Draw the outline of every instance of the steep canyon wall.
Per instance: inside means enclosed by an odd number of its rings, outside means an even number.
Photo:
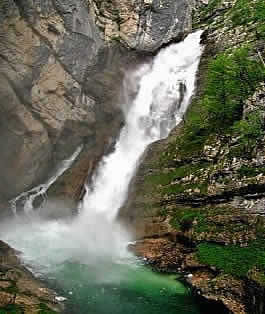
[[[186,0],[176,1],[89,1],[79,0],[63,1],[51,0],[37,1],[25,0],[21,1],[7,0],[0,3],[0,93],[1,99],[0,132],[0,161],[2,168],[0,184],[0,198],[2,207],[6,207],[6,202],[16,195],[43,181],[56,165],[82,143],[85,147],[81,157],[84,161],[79,161],[74,166],[79,174],[75,182],[78,191],[70,192],[71,197],[79,193],[87,172],[115,137],[123,120],[121,109],[117,104],[123,102],[120,98],[120,87],[125,71],[133,67],[144,54],[152,53],[164,44],[174,39],[183,37],[189,30],[191,25],[191,8]],[[55,194],[62,194],[66,191],[60,185]],[[65,185],[71,184],[71,180],[66,179]]]

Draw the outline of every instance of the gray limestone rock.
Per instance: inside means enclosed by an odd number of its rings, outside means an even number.
[[[0,195],[2,199],[7,200],[37,184],[44,180],[56,163],[65,158],[81,143],[89,141],[94,142],[98,145],[104,145],[104,141],[94,140],[104,126],[103,104],[97,102],[85,87],[92,66],[97,63],[98,55],[105,44],[100,37],[87,3],[81,0],[72,1],[28,0],[19,1],[12,0],[0,2],[0,97],[1,101],[0,112],[0,162],[1,166]],[[117,119],[121,119],[120,108],[108,108],[110,125]],[[100,82],[95,82],[94,90],[103,88]],[[103,74],[102,80],[106,79]]]
[[[111,41],[115,40],[119,41],[128,47],[140,51],[153,52],[173,40],[179,40],[185,36],[191,29],[191,11],[193,4],[193,0],[119,0],[107,1],[93,0],[91,1],[96,19],[96,23],[103,32],[103,36],[106,41]]]
[[[1,101],[0,112],[0,162],[1,166],[0,197],[5,201],[41,182],[49,175],[55,165],[73,152],[76,147],[82,143],[98,156],[104,152],[104,146],[112,141],[122,123],[122,110],[118,104],[122,102],[120,90],[125,71],[132,68],[140,59],[139,52],[153,52],[163,45],[175,39],[180,38],[190,29],[191,20],[189,0],[133,0],[92,1],[76,0],[5,0],[0,2],[0,97]],[[108,131],[104,130],[108,124]]]

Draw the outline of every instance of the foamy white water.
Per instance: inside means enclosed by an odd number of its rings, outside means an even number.
[[[142,65],[135,73],[128,73],[129,79],[125,81],[124,93],[131,88],[128,84],[132,84],[137,94],[131,104],[123,104],[126,109],[126,122],[112,153],[102,159],[94,176],[80,207],[80,214],[73,220],[43,220],[41,216],[33,215],[18,218],[0,227],[0,238],[9,243],[14,247],[23,252],[23,257],[26,263],[43,272],[70,260],[85,263],[95,264],[103,258],[116,261],[127,255],[126,246],[130,238],[126,231],[115,220],[120,207],[124,204],[127,197],[129,184],[137,168],[140,158],[149,144],[162,138],[167,137],[171,129],[180,122],[187,108],[194,90],[196,74],[202,50],[200,43],[201,31],[190,35],[181,43],[172,45],[160,51],[151,63]],[[30,199],[26,211],[31,211],[33,199]],[[101,276],[106,280],[106,273]],[[45,207],[40,210],[45,212]]]
[[[153,63],[143,65],[138,71],[134,73],[134,81],[138,82],[139,89],[136,97],[130,107],[126,119],[126,123],[121,132],[120,137],[116,144],[114,152],[108,156],[103,158],[93,179],[92,186],[87,188],[87,192],[84,199],[80,217],[80,221],[85,219],[95,213],[102,213],[110,220],[114,220],[120,208],[126,200],[128,188],[130,182],[137,167],[140,158],[149,144],[160,139],[167,137],[172,128],[180,122],[186,110],[195,87],[195,83],[196,73],[202,51],[200,44],[201,31],[189,35],[182,43],[172,45],[160,51]]]

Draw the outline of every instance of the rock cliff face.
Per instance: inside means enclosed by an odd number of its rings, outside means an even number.
[[[203,37],[205,48],[198,75],[198,89],[183,124],[173,131],[168,139],[154,144],[148,151],[144,160],[138,171],[128,204],[121,210],[120,217],[135,233],[136,238],[145,240],[138,242],[134,249],[140,256],[144,256],[157,268],[164,270],[178,269],[190,275],[188,280],[195,290],[208,299],[219,301],[224,305],[229,313],[265,313],[264,304],[264,225],[264,86],[265,72],[264,57],[265,21],[263,0],[248,2],[243,0],[196,2],[193,14],[193,29],[201,28],[205,29]]]
[[[1,33],[0,37],[1,97],[1,148],[0,159],[2,167],[0,190],[4,198],[9,198],[24,190],[43,179],[50,167],[52,159],[59,159],[68,154],[82,141],[92,139],[95,131],[97,117],[94,108],[96,102],[84,89],[84,84],[88,70],[95,62],[99,50],[103,44],[89,14],[87,5],[81,1],[33,1],[2,1],[0,7],[0,13]]]
[[[108,1],[92,0],[93,9],[96,17],[96,23],[103,32],[106,41],[118,40],[128,47],[138,50],[153,52],[163,45],[173,40],[180,39],[191,30],[191,6],[189,1],[185,0],[167,0],[163,1],[159,0],[118,0]]]
[[[122,115],[119,106],[119,89],[125,70],[137,62],[137,53],[129,52],[128,48],[133,48],[137,51],[145,51],[152,52],[171,40],[182,37],[189,29],[191,24],[190,7],[187,1],[120,1],[59,1],[55,0],[35,1],[28,0],[18,1],[1,1],[0,8],[0,73],[0,94],[2,100],[0,122],[1,144],[0,159],[2,167],[0,186],[0,196],[4,208],[5,202],[19,193],[42,181],[57,163],[68,155],[81,143],[85,144],[85,154],[89,164],[104,152],[104,147],[116,134],[122,121]],[[106,122],[110,131],[105,132]]]

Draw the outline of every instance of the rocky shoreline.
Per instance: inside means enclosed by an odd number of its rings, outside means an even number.
[[[145,262],[152,267],[154,271],[169,273],[175,273],[181,276],[182,280],[191,289],[192,293],[200,306],[202,312],[207,311],[207,313],[211,310],[219,314],[235,314],[258,313],[257,311],[250,312],[252,305],[248,303],[246,287],[247,283],[241,280],[236,279],[229,275],[220,273],[215,267],[210,267],[199,262],[196,257],[195,248],[190,242],[188,246],[179,235],[173,234],[169,234],[161,238],[149,238],[141,240],[130,246],[130,250],[135,253],[138,257],[143,258]],[[256,298],[261,297],[257,292]],[[261,287],[258,287],[260,293]]]
[[[60,297],[53,291],[47,288],[45,284],[33,276],[32,273],[23,266],[19,258],[19,253],[0,240],[0,308],[2,313],[22,313],[27,314],[42,313],[53,314],[62,312],[64,307],[62,302],[60,302]]]

